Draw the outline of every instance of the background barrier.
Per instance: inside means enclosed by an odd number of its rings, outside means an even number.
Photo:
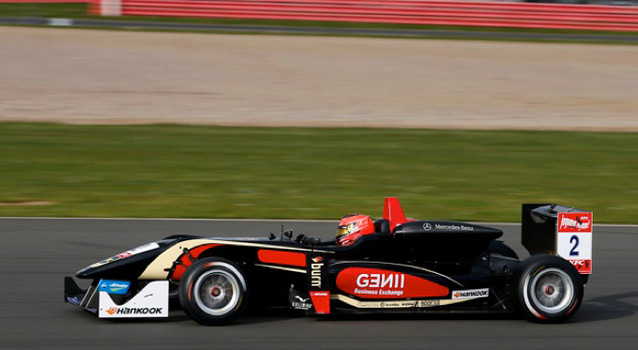
[[[121,0],[121,15],[258,19],[354,22],[406,24],[529,28],[577,29],[588,30],[638,31],[638,7],[525,3],[442,1],[407,0],[211,0]]]
[[[224,18],[348,22],[430,25],[565,29],[621,31],[638,31],[638,6],[575,5],[534,3],[406,0],[0,0],[0,3],[43,2],[90,2],[89,12],[96,14],[113,15]]]
[[[0,0],[0,3],[88,3],[92,1],[93,0]]]

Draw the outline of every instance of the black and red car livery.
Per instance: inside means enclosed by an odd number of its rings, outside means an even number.
[[[575,240],[591,238],[591,213],[559,205],[533,204],[523,206],[523,244],[532,255],[521,261],[513,250],[498,239],[503,234],[500,230],[470,223],[407,219],[396,198],[385,198],[383,218],[375,221],[373,233],[362,235],[347,245],[342,245],[288,232],[264,238],[208,238],[184,235],[171,236],[116,255],[78,271],[75,277],[92,280],[88,289],[81,289],[71,277],[65,278],[65,301],[104,317],[168,317],[168,300],[175,297],[186,314],[200,323],[209,325],[225,323],[240,315],[248,304],[265,307],[286,306],[316,315],[361,312],[465,312],[522,313],[532,321],[555,322],[566,320],[574,314],[582,302],[584,285],[591,270],[591,247],[585,259],[565,259],[560,256],[561,246],[569,237],[560,238],[561,232],[579,232]],[[568,218],[581,217],[589,225],[584,232],[582,226],[561,228],[556,221],[566,213]],[[586,260],[590,269],[574,268]],[[563,225],[572,224],[565,219]]]

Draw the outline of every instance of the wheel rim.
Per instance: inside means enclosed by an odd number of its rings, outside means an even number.
[[[195,301],[199,308],[208,314],[215,316],[220,316],[228,313],[236,307],[240,299],[239,284],[236,278],[231,273],[221,270],[214,270],[206,272],[199,277],[195,284],[193,291]]]
[[[560,312],[566,309],[571,303],[574,293],[574,286],[570,277],[562,270],[555,268],[548,268],[540,272],[532,279],[529,290],[533,304],[539,309],[545,313],[552,314]]]

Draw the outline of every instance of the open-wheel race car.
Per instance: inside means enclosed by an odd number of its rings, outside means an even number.
[[[522,242],[532,256],[520,261],[515,251],[497,239],[503,235],[501,230],[469,223],[407,219],[396,198],[385,198],[383,218],[373,221],[366,215],[350,215],[341,219],[336,239],[326,242],[301,234],[295,237],[290,231],[262,238],[210,238],[182,235],[171,236],[121,253],[91,265],[77,272],[75,277],[92,281],[87,289],[81,289],[72,277],[65,277],[65,301],[105,318],[144,317],[168,317],[170,299],[177,299],[187,315],[199,323],[208,325],[223,324],[242,314],[248,305],[263,307],[289,307],[314,315],[352,313],[411,312],[438,313],[457,312],[522,313],[530,320],[540,322],[557,322],[566,320],[577,311],[583,299],[584,286],[591,271],[592,213],[569,207],[547,204],[524,204],[522,212]]]

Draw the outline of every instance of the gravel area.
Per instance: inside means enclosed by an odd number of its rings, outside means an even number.
[[[638,46],[409,39],[171,33],[13,27],[0,27],[0,121],[14,120],[98,124],[170,123],[255,126],[352,126],[485,129],[540,129],[638,131]]]

